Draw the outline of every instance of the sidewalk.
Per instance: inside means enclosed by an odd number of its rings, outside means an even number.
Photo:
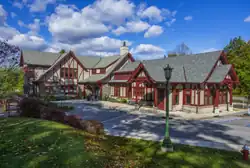
[[[80,102],[88,104],[101,104],[106,108],[115,108],[118,110],[123,110],[133,114],[149,115],[154,116],[165,117],[166,113],[165,111],[161,110],[156,110],[152,108],[141,107],[139,110],[135,110],[135,106],[131,105],[113,102],[103,101],[92,101],[94,102],[82,100],[78,100],[74,102],[76,103],[80,103]],[[242,114],[248,111],[245,110],[243,111],[234,111],[230,112],[228,111],[217,113],[208,113],[204,114],[190,113],[178,111],[172,112],[174,111],[170,111],[170,117],[177,119],[194,120],[207,119],[220,116],[234,115],[238,114]],[[71,103],[75,103],[73,102],[71,101]]]

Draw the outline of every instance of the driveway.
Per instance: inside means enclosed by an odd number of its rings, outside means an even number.
[[[250,144],[250,127],[246,126],[250,124],[250,120],[237,118],[232,119],[228,119],[224,116],[224,120],[220,119],[214,120],[184,120],[170,119],[170,134],[173,141],[180,143],[202,146],[198,144],[203,143],[203,146],[213,147],[217,145],[223,146],[228,149],[238,149],[244,144]],[[80,116],[84,119],[91,119],[100,121],[104,124],[105,130],[108,134],[116,136],[123,136],[137,138],[141,138],[147,140],[151,140],[160,141],[164,138],[165,124],[165,120],[160,117],[146,115],[140,114],[129,114],[128,112],[108,109],[97,105],[92,105],[81,103],[74,103],[75,109],[71,113],[76,114]]]

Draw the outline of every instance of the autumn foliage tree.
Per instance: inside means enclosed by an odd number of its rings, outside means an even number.
[[[17,90],[21,90],[22,88],[23,78],[23,74],[21,70],[19,68],[18,63],[20,52],[20,51],[19,47],[12,45],[8,44],[7,41],[0,41],[0,95],[2,98],[6,97]]]

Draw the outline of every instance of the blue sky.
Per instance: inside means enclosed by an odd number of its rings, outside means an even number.
[[[17,45],[24,49],[28,49],[44,51],[57,52],[61,49],[73,50],[80,55],[112,55],[118,53],[122,40],[128,41],[130,50],[135,57],[143,59],[158,58],[172,50],[179,44],[183,42],[195,53],[214,50],[221,49],[228,43],[230,39],[237,36],[241,36],[246,40],[250,40],[250,4],[249,0],[178,0],[167,1],[159,0],[144,1],[114,0],[102,0],[94,1],[86,0],[82,1],[78,0],[6,0],[0,3],[0,38],[8,40],[9,43]]]

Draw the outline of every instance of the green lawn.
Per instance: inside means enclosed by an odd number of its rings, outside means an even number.
[[[61,168],[67,167],[68,168],[106,168],[113,168],[128,167],[135,168],[139,167],[152,168],[198,167],[203,168],[207,168],[211,167],[216,168],[231,168],[249,167],[250,162],[243,162],[240,153],[228,152],[205,148],[193,147],[182,145],[175,145],[175,152],[167,154],[160,152],[160,143],[148,141],[138,140],[108,136],[102,137],[97,137],[58,123],[49,121],[26,118],[10,118],[6,119],[0,119],[0,168],[34,168],[38,167],[45,168],[52,168],[56,167]]]

